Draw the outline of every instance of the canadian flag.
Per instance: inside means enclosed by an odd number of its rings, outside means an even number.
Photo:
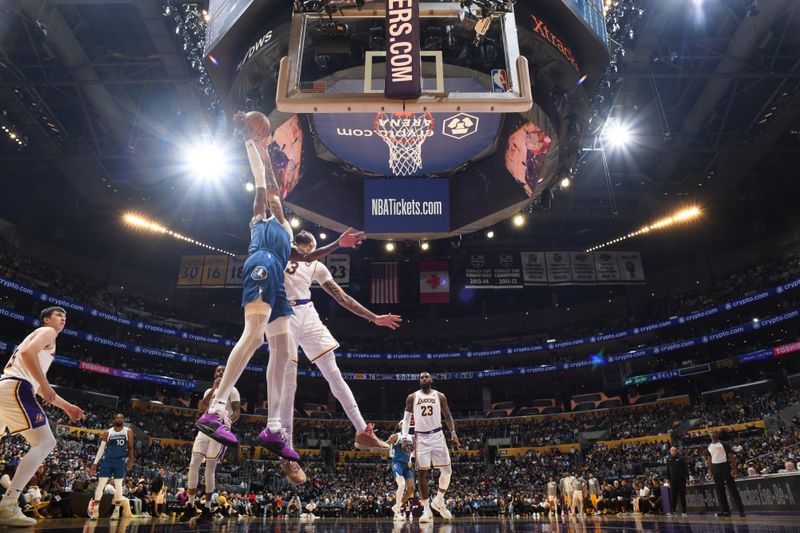
[[[449,266],[447,261],[426,261],[420,263],[420,300],[422,304],[431,303],[450,303],[449,274]]]

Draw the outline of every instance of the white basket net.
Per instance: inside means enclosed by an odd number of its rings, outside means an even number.
[[[432,115],[428,112],[418,113],[393,113],[381,112],[376,115],[374,126],[376,133],[385,141],[389,148],[389,166],[394,176],[408,176],[423,168],[421,148],[427,137],[433,135],[434,123]]]

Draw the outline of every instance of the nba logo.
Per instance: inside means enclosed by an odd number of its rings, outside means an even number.
[[[35,420],[36,423],[40,423],[43,422],[44,418],[42,414],[40,413],[36,415]]]
[[[491,71],[492,89],[493,93],[501,93],[508,92],[510,88],[507,77],[506,69],[494,69]]]

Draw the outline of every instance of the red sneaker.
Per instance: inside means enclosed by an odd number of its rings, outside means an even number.
[[[357,432],[355,439],[355,448],[360,450],[379,451],[391,449],[391,446],[377,437],[374,433],[374,427],[372,423],[369,423],[363,432]]]

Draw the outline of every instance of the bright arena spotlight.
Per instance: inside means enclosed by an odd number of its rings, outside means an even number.
[[[184,162],[189,172],[204,181],[209,180],[214,181],[223,177],[231,171],[231,166],[227,150],[222,146],[213,142],[202,142],[187,148],[184,153]]]
[[[604,128],[603,135],[604,140],[610,145],[615,148],[622,148],[627,146],[633,140],[633,134],[629,125],[617,119],[609,119]]]

